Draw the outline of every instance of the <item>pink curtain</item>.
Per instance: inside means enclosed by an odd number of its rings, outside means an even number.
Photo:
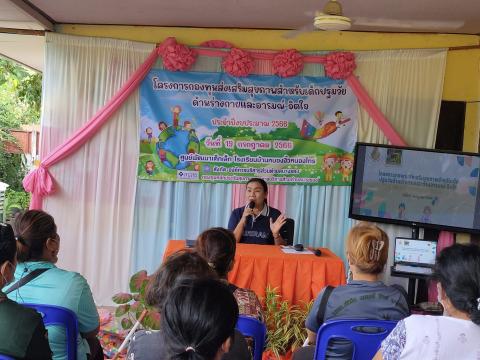
[[[441,231],[439,235],[437,246],[437,254],[439,254],[441,250],[454,244],[455,240],[453,232]],[[437,300],[437,293],[436,282],[431,282],[429,283],[428,294],[428,301],[432,302],[436,302]]]
[[[47,155],[41,162],[39,167],[31,172],[24,178],[23,183],[24,189],[32,194],[30,209],[42,209],[43,197],[54,191],[54,182],[52,177],[48,170],[52,166],[72,154],[86,142],[91,139],[102,126],[108,121],[110,117],[123,103],[138,86],[155,62],[158,56],[158,52],[155,48],[146,60],[135,72],[110,101],[102,108],[87,122],[60,145]]]
[[[286,185],[268,185],[268,196],[267,200],[269,205],[280,210],[283,214],[286,209]],[[232,191],[232,209],[240,207],[246,205],[245,190],[245,184],[233,184]]]

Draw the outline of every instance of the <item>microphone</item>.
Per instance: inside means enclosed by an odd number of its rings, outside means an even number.
[[[248,205],[248,206],[250,209],[254,209],[255,205],[255,202],[254,201],[250,201]]]

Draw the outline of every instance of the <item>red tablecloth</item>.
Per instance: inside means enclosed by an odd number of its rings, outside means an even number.
[[[229,281],[239,287],[252,289],[261,299],[265,297],[265,290],[268,285],[277,288],[285,300],[292,304],[298,304],[304,302],[308,302],[316,297],[321,289],[328,285],[336,286],[345,284],[345,270],[343,261],[328,249],[322,248],[322,255],[318,257],[314,255],[284,254],[279,246],[242,244],[237,244],[234,268],[229,274]],[[172,240],[168,243],[164,258],[185,247],[185,240]]]

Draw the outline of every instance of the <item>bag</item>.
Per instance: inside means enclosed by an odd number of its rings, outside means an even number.
[[[28,274],[24,277],[23,277],[15,283],[9,288],[3,293],[5,294],[9,294],[9,293],[18,289],[29,282],[37,277],[46,271],[50,269],[48,268],[44,268],[42,269],[38,269],[34,270]]]
[[[325,289],[319,308],[317,312],[317,316],[316,316],[319,327],[324,323],[325,317],[326,308],[328,301],[329,298],[334,288],[333,286],[327,285]]]

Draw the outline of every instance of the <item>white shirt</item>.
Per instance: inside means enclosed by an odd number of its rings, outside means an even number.
[[[384,360],[396,359],[449,360],[480,360],[480,327],[469,320],[464,320],[446,316],[413,315],[401,321],[388,337],[382,342],[382,353]]]

